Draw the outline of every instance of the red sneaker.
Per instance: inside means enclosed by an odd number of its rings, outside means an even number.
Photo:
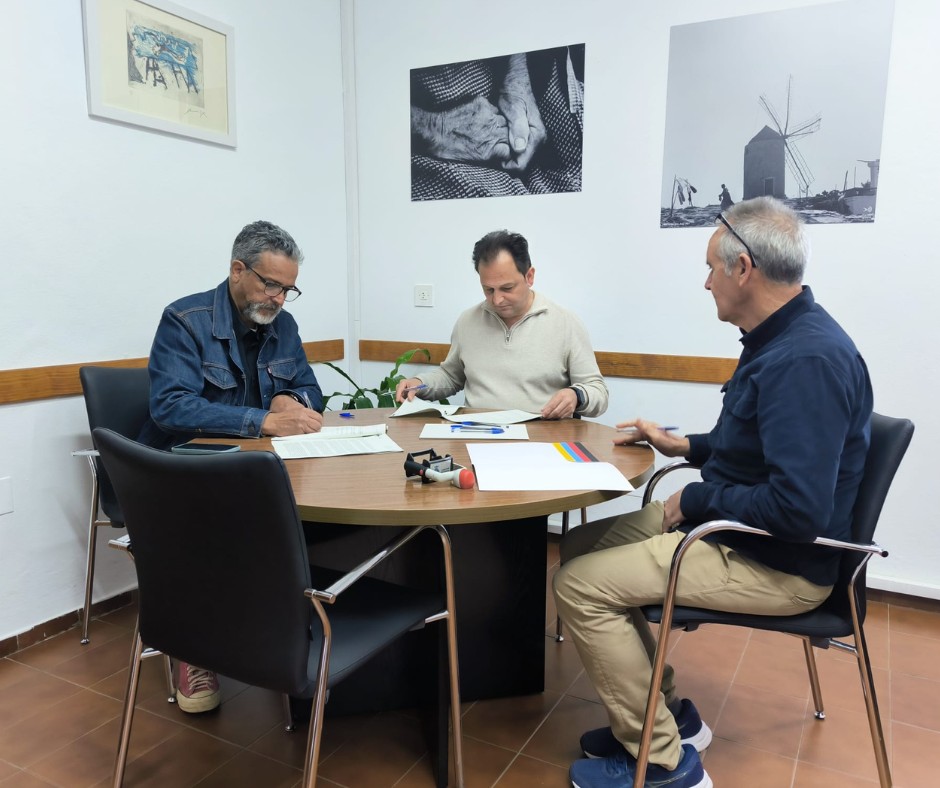
[[[199,713],[209,711],[219,706],[221,699],[221,694],[217,677],[215,673],[183,662],[178,663],[176,700],[179,708],[185,712],[192,713]]]

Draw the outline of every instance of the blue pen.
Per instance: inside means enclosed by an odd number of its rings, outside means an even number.
[[[401,393],[406,393],[412,391],[424,390],[428,388],[428,384],[420,384],[420,385],[409,387],[404,388]]]
[[[500,434],[506,431],[504,427],[499,427],[476,425],[466,425],[456,424],[451,426],[451,432],[476,432],[492,434]]]
[[[662,432],[674,431],[680,429],[676,426],[662,426],[657,428]],[[628,427],[626,428],[622,428],[615,430],[618,432],[635,432],[637,428],[633,427]]]
[[[354,414],[351,413],[347,411],[344,411],[339,414],[341,418],[347,419],[351,419],[354,418]]]

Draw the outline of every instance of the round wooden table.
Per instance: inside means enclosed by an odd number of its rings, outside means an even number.
[[[286,461],[298,507],[304,521],[373,525],[395,525],[458,524],[504,521],[541,516],[597,504],[624,495],[622,491],[576,490],[530,491],[498,491],[462,490],[446,483],[422,484],[419,479],[406,479],[403,466],[406,454],[387,453]],[[536,420],[525,423],[531,441],[553,442],[576,441],[583,443],[598,460],[614,464],[635,487],[644,483],[653,471],[653,451],[647,446],[614,446],[612,441],[617,433],[610,427],[586,420],[568,419],[559,421]],[[324,415],[326,426],[364,425],[387,422],[389,435],[406,453],[434,449],[439,455],[451,454],[457,464],[470,467],[466,436],[458,440],[430,440],[417,438],[426,423],[443,423],[435,414],[388,418],[393,409],[350,410],[354,417],[346,420],[333,411]],[[251,441],[251,448],[269,448],[270,440]]]

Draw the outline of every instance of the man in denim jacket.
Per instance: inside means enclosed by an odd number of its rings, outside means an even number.
[[[150,415],[137,440],[161,450],[200,436],[278,436],[318,432],[322,428],[322,392],[303,350],[295,320],[282,309],[284,302],[294,300],[302,293],[295,285],[303,255],[290,234],[269,222],[258,221],[244,227],[234,241],[228,279],[213,290],[184,297],[165,308],[149,355]],[[221,700],[216,674],[185,663],[178,663],[177,702],[182,710],[195,713],[216,708]]]
[[[150,417],[139,436],[141,442],[164,450],[198,436],[278,436],[318,432],[322,426],[322,393],[302,346],[295,320],[281,307],[301,294],[294,285],[303,255],[290,234],[268,222],[258,221],[244,227],[235,240],[228,279],[212,291],[187,296],[169,305],[163,313],[150,354]]]

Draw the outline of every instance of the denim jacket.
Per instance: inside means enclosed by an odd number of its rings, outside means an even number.
[[[196,437],[223,436],[257,437],[261,435],[261,425],[275,394],[288,391],[297,395],[313,409],[323,411],[322,393],[302,346],[295,319],[283,310],[268,327],[258,357],[258,373],[263,409],[247,407],[245,376],[232,323],[233,315],[226,279],[214,290],[181,298],[165,309],[155,336],[149,359],[150,390],[150,415],[137,440],[162,450]]]

